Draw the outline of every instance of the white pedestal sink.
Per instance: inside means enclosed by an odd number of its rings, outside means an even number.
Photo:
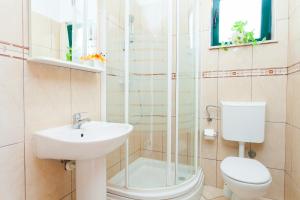
[[[33,135],[33,143],[36,156],[42,159],[75,160],[76,162],[76,195],[78,200],[106,200],[106,161],[105,156],[117,148],[124,143],[133,128],[130,124],[126,124],[99,122],[92,121],[87,123],[82,126],[82,129],[73,129],[71,125],[40,131]]]

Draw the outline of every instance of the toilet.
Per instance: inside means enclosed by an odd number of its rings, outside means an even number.
[[[221,163],[220,168],[224,181],[224,196],[232,200],[257,200],[264,195],[271,184],[272,178],[268,169],[260,162],[254,159],[245,158],[245,143],[263,143],[265,134],[265,114],[266,102],[221,102],[222,128],[222,135],[225,140],[239,142],[239,157],[235,157],[233,156],[225,158]]]

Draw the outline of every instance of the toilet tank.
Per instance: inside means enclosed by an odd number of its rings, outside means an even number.
[[[264,142],[265,130],[265,116],[266,102],[229,102],[221,101],[222,131],[223,139],[227,140],[240,142],[259,143]]]

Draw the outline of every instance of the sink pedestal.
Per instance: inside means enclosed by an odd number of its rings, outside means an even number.
[[[80,160],[76,161],[76,192],[77,200],[106,200],[106,195],[107,197],[106,190],[107,192],[106,185],[106,159],[107,158],[103,157],[102,158],[98,158],[93,160]]]

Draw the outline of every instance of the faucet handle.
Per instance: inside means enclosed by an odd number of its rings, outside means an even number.
[[[81,120],[82,116],[82,114],[87,114],[87,112],[81,112],[73,114],[73,122],[79,122],[77,121]]]

